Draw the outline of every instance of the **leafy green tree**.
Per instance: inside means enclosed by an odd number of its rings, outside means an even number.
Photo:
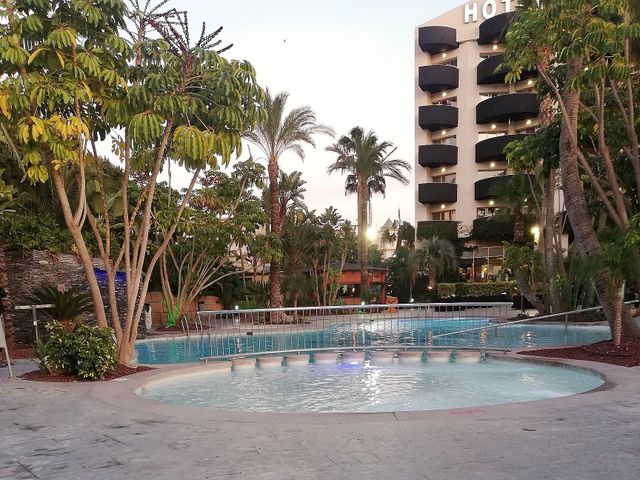
[[[373,130],[367,133],[360,127],[354,127],[347,136],[343,136],[334,144],[327,147],[327,151],[337,154],[337,159],[328,169],[329,173],[337,172],[348,175],[345,182],[345,190],[346,194],[356,193],[358,208],[358,227],[359,259],[361,274],[361,288],[363,293],[369,290],[369,255],[367,235],[371,206],[371,196],[377,193],[385,195],[386,189],[386,179],[389,178],[397,181],[404,185],[410,183],[403,172],[410,171],[411,167],[406,161],[391,158],[396,150],[390,142],[380,141]]]
[[[397,248],[400,246],[406,246],[410,248],[414,248],[416,239],[416,232],[415,227],[408,222],[404,221],[400,225],[398,229],[397,238]]]
[[[629,230],[630,208],[634,203],[625,200],[625,189],[621,183],[623,172],[633,171],[633,190],[640,193],[640,149],[635,119],[638,115],[636,102],[637,76],[633,74],[632,43],[640,39],[640,28],[627,0],[590,1],[580,0],[523,0],[519,13],[508,31],[505,59],[511,71],[507,76],[507,81],[517,81],[522,70],[536,68],[543,81],[540,86],[550,95],[557,106],[556,115],[560,119],[559,163],[567,213],[578,245],[587,262],[600,256],[603,249],[590,214],[587,196],[590,189],[599,200],[610,221],[623,235]],[[613,331],[617,316],[617,301],[609,287],[613,273],[605,269],[593,275],[599,299]],[[640,329],[630,316],[625,315],[622,321],[623,336],[640,336]]]
[[[303,160],[305,156],[303,145],[315,146],[314,136],[319,135],[334,135],[332,129],[317,122],[316,115],[310,107],[306,106],[294,108],[285,114],[288,93],[282,92],[273,96],[267,89],[264,104],[267,115],[255,128],[245,134],[245,138],[259,148],[265,156],[268,166],[268,170],[270,198],[271,232],[278,238],[282,238],[282,225],[283,219],[280,214],[279,172],[280,174],[279,160],[284,153],[290,151]],[[281,276],[281,264],[279,258],[275,257],[271,260],[270,277],[270,306],[274,308],[282,307]]]
[[[430,289],[434,289],[437,281],[443,274],[456,268],[458,260],[458,256],[456,252],[455,247],[450,241],[435,236],[419,243],[417,247],[423,259],[429,278],[429,284]]]
[[[230,161],[232,155],[241,151],[241,135],[264,117],[260,104],[264,92],[256,85],[254,69],[247,62],[227,61],[216,50],[215,32],[191,42],[185,12],[158,10],[165,3],[128,10],[120,0],[96,3],[62,0],[19,3],[7,0],[0,3],[0,14],[8,20],[0,25],[0,54],[5,61],[4,76],[0,84],[0,112],[17,126],[17,136],[21,144],[23,166],[30,181],[43,182],[51,178],[88,281],[99,327],[107,326],[107,316],[83,230],[88,225],[107,271],[111,322],[117,338],[119,362],[127,362],[132,356],[145,296],[155,267],[171,239],[201,171]],[[88,150],[109,134],[113,137],[114,149],[123,166],[120,188],[122,215],[117,217],[104,208],[99,212],[93,211],[87,199],[87,168]],[[148,256],[152,209],[159,173],[168,157],[192,171],[192,178],[163,241],[159,243],[153,255]],[[116,306],[115,277],[118,269],[125,271],[127,290],[127,307],[121,319]],[[144,186],[132,209],[129,208],[130,178],[137,174]],[[74,204],[67,193],[66,178],[76,183],[78,201]],[[106,207],[109,199],[102,193],[102,203]],[[131,42],[124,40],[128,32],[132,33]]]
[[[263,168],[250,160],[238,164],[230,175],[217,171],[209,171],[201,181],[202,187],[193,191],[189,207],[183,215],[175,234],[161,258],[159,269],[163,293],[169,314],[169,325],[173,324],[201,294],[229,276],[246,274],[254,266],[246,260],[250,252],[262,258],[272,242],[264,235],[256,234],[256,226],[266,223],[267,218],[260,200],[251,192],[263,176]],[[164,230],[166,225],[159,224],[159,229]],[[163,211],[154,217],[161,219]]]

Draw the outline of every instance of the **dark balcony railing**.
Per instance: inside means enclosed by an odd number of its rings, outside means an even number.
[[[480,85],[497,84],[501,84],[505,83],[505,76],[509,69],[505,67],[500,68],[504,63],[504,54],[499,54],[485,59],[477,65],[477,83]],[[526,70],[521,73],[520,80],[526,80],[535,77],[538,73],[534,70]]]
[[[459,45],[456,36],[456,31],[454,28],[443,26],[428,26],[419,29],[418,38],[419,45],[423,52],[427,52],[433,55],[435,54],[442,53],[458,48]]]
[[[485,200],[497,198],[504,187],[513,177],[513,175],[501,175],[494,177],[486,178],[475,182],[475,200]]]
[[[418,122],[421,128],[434,132],[440,130],[457,127],[458,123],[458,108],[456,107],[445,105],[430,105],[419,107],[419,117]]]
[[[479,33],[478,44],[483,45],[501,43],[503,42],[507,30],[514,18],[515,12],[502,13],[484,21],[479,28]]]
[[[510,120],[517,121],[539,116],[539,102],[535,93],[510,93],[489,98],[479,103],[476,107],[476,120],[478,124],[497,123],[503,123]]]
[[[477,163],[493,161],[506,161],[506,156],[504,152],[505,147],[510,143],[517,140],[520,140],[526,136],[525,134],[516,134],[514,135],[505,135],[484,140],[476,144],[476,154],[475,158]]]
[[[459,72],[457,67],[445,65],[432,65],[430,66],[424,66],[419,68],[418,82],[421,89],[433,94],[458,88],[459,84]]]
[[[431,168],[436,168],[446,166],[453,166],[457,164],[458,151],[458,147],[453,145],[437,144],[430,145],[423,145],[419,146],[418,161],[421,166]]]
[[[420,203],[432,205],[453,203],[457,202],[457,184],[447,183],[425,183],[419,185],[419,190],[418,194]]]

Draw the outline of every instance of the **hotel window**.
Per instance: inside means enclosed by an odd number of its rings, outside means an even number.
[[[451,137],[437,139],[432,142],[434,144],[441,145],[445,145],[456,146],[457,144],[457,139],[455,135]]]
[[[432,213],[431,217],[433,221],[454,221],[455,219],[455,210],[448,210],[444,211],[437,211]]]
[[[442,175],[432,176],[432,182],[435,183],[446,183],[455,184],[456,182],[456,175],[457,174],[453,173],[452,174],[448,174]]]

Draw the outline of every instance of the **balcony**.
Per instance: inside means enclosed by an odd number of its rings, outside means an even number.
[[[459,45],[456,36],[456,31],[454,28],[442,26],[428,26],[419,29],[418,38],[418,42],[420,47],[423,51],[434,55],[452,50],[457,49]]]
[[[458,88],[459,84],[459,72],[457,67],[445,65],[432,65],[430,66],[424,66],[419,68],[418,82],[421,89],[432,94],[439,93],[444,91]]]
[[[458,126],[458,108],[456,107],[445,105],[430,105],[419,107],[419,117],[418,122],[420,127],[433,132],[445,129],[454,128]]]
[[[524,134],[517,134],[513,135],[505,135],[487,139],[477,143],[475,149],[476,149],[475,160],[478,163],[494,161],[506,161],[506,156],[504,152],[505,147],[510,143],[514,141],[523,139],[526,135]]]
[[[453,203],[457,202],[457,184],[445,183],[425,183],[419,185],[419,190],[418,195],[420,203],[432,205]]]
[[[419,146],[418,161],[421,166],[429,168],[436,168],[446,166],[452,166],[457,165],[458,147],[453,145],[437,144],[433,144],[431,145],[423,145]]]
[[[509,69],[505,67],[499,68],[504,62],[504,54],[500,54],[485,59],[477,66],[477,82],[479,85],[498,84],[505,84],[505,76]],[[531,71],[526,70],[521,73],[520,80],[526,80],[534,77],[538,74],[535,70]]]
[[[513,175],[502,175],[494,177],[486,178],[475,182],[475,201],[494,199],[497,198],[504,187],[513,177]]]
[[[484,21],[479,28],[479,33],[478,44],[483,45],[502,43],[504,40],[506,32],[514,18],[516,12],[510,12],[498,15]]]
[[[535,93],[511,93],[489,98],[479,103],[476,107],[476,121],[478,124],[499,123],[504,123],[510,121],[518,121],[539,116],[539,102]]]

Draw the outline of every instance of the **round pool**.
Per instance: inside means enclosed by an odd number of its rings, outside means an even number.
[[[175,405],[193,407],[210,407],[227,411],[297,413],[380,412],[420,411],[503,404],[560,397],[588,391],[603,385],[603,378],[585,371],[528,362],[491,359],[484,363],[395,363],[376,366],[366,364],[338,363],[331,365],[286,366],[275,368],[254,368],[239,370],[222,370],[166,380],[143,387],[136,393],[145,398]]]

